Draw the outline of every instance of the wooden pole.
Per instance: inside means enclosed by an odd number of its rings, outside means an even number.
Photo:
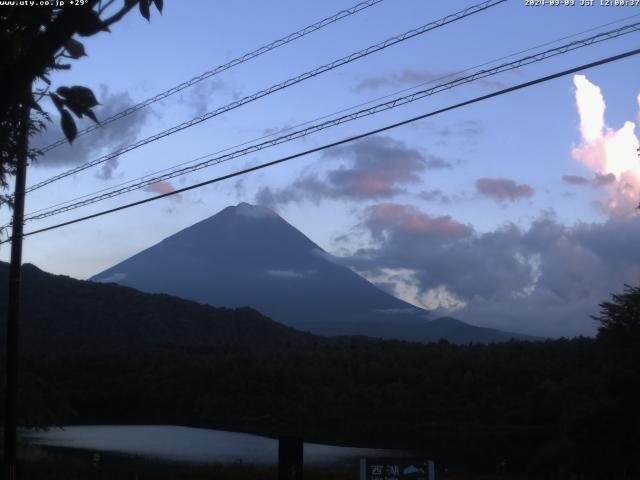
[[[4,439],[4,451],[5,479],[10,480],[16,479],[17,410],[18,333],[20,310],[21,271],[25,193],[30,115],[30,106],[28,100],[31,94],[31,88],[26,93],[21,106],[18,143],[12,229],[10,266],[9,271],[6,346],[6,385]]]

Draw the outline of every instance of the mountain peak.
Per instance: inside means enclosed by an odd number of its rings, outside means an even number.
[[[112,281],[150,293],[165,293],[215,306],[235,307],[250,306],[287,325],[317,331],[330,322],[336,323],[386,322],[402,317],[417,317],[404,310],[420,310],[388,294],[328,256],[319,246],[269,208],[242,202],[225,208],[220,212],[169,237],[92,278],[96,281]]]
[[[266,207],[257,205],[253,205],[245,202],[242,202],[237,205],[231,208],[236,215],[253,218],[269,218],[278,217],[278,215],[272,210]]]
[[[384,292],[333,258],[306,236],[269,208],[242,202],[226,209],[179,232],[93,277],[93,281],[114,282],[150,293],[164,293],[205,304],[235,308],[249,306],[286,325],[324,335],[363,335],[419,341],[437,340],[441,338],[491,341],[497,339],[507,340],[513,336],[471,326],[455,320],[427,321],[429,313]]]

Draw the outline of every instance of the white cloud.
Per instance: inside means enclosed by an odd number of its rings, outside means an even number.
[[[580,119],[581,144],[572,150],[572,157],[586,166],[596,175],[614,175],[616,180],[603,187],[609,189],[610,199],[602,205],[603,210],[610,215],[626,217],[634,215],[638,204],[640,189],[640,163],[637,150],[640,144],[635,132],[635,122],[626,121],[621,129],[615,129],[606,127],[605,116],[606,105],[601,90],[582,75],[574,75],[577,108]],[[637,99],[640,103],[640,94]]]
[[[307,277],[314,274],[314,271],[302,271],[291,269],[277,270],[279,269],[271,269],[266,271],[267,275],[279,278],[299,279]]]
[[[116,283],[120,281],[125,279],[128,275],[124,273],[115,273],[111,275],[103,278],[96,279],[96,282],[105,283],[112,283],[110,282]]]

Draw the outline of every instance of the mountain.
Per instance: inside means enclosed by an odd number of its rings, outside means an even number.
[[[127,350],[163,345],[206,347],[220,345],[266,346],[315,341],[315,337],[274,322],[256,311],[248,308],[236,309],[215,308],[163,294],[150,294],[114,284],[100,284],[47,273],[30,264],[24,264],[23,269],[22,304],[20,326],[20,349],[24,352],[51,352],[84,351],[89,352]],[[0,306],[5,305],[0,310],[0,349],[5,346],[8,264],[0,261]]]
[[[270,209],[243,203],[223,209],[218,213],[171,236],[91,278],[95,282],[113,282],[151,293],[164,293],[210,305],[231,308],[250,306],[278,322],[320,335],[361,335],[419,341],[437,340],[443,336],[451,341],[501,341],[511,338],[525,338],[520,335],[475,327],[450,319],[443,319],[431,324],[428,312],[389,295],[343,265]]]

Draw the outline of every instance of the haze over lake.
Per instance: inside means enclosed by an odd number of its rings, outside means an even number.
[[[278,440],[256,435],[216,430],[174,426],[72,426],[61,429],[55,428],[48,431],[23,431],[23,438],[38,446],[90,450],[98,452],[108,452],[145,457],[157,460],[198,464],[228,464],[237,463],[261,465],[276,465],[278,455]],[[304,443],[304,464],[319,466],[355,464],[362,457],[399,455],[397,451],[333,446],[321,444]]]

